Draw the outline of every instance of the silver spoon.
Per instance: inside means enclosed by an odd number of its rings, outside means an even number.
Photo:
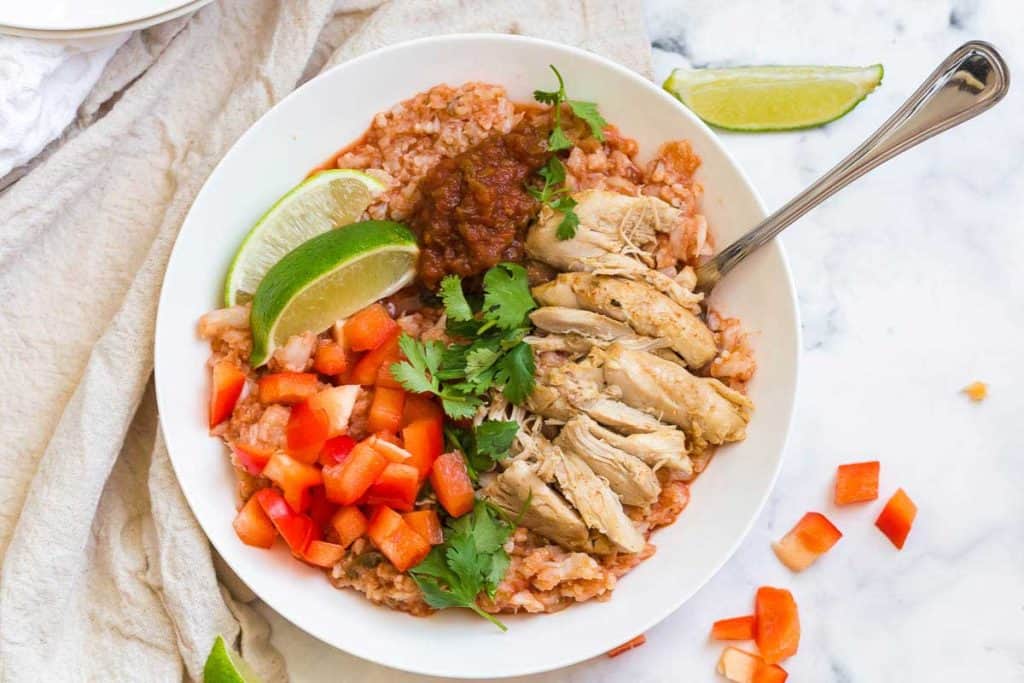
[[[1009,73],[1005,61],[991,44],[980,41],[970,41],[951,53],[900,108],[869,138],[836,166],[785,205],[697,269],[697,291],[708,294],[720,280],[742,261],[810,210],[867,172],[906,150],[987,110],[1005,96],[1009,85]]]

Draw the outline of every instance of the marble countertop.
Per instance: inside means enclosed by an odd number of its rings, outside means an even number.
[[[534,682],[718,681],[713,668],[720,648],[706,639],[711,621],[749,611],[755,587],[764,584],[790,587],[799,603],[803,631],[799,654],[784,664],[794,682],[1022,681],[1024,675],[1024,430],[1019,427],[1024,366],[1019,359],[1024,326],[1024,235],[1021,220],[1024,191],[1024,91],[1017,85],[996,109],[884,165],[803,219],[783,236],[798,289],[805,341],[797,411],[780,481],[753,530],[723,570],[683,607],[647,634],[647,645],[613,660],[602,657],[562,670],[519,680]],[[1024,76],[1024,4],[1010,0],[869,0],[825,3],[813,0],[646,0],[658,81],[677,65],[720,66],[759,63],[885,64],[885,83],[850,115],[821,129],[779,134],[721,136],[771,208],[777,207],[839,160],[888,116],[948,52],[970,38],[988,39],[1003,51],[1015,76]],[[883,498],[902,485],[919,506],[918,520],[903,551],[898,553],[872,525],[883,500],[858,509],[835,509],[829,491],[837,463],[881,459]],[[325,646],[266,610],[294,681],[408,682],[430,680],[370,664]],[[823,510],[846,533],[838,548],[810,570],[795,576],[777,562],[769,545],[809,509]],[[975,379],[990,383],[990,398],[981,404],[970,403],[959,389]]]

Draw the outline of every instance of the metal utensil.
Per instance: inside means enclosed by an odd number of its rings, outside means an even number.
[[[970,41],[951,53],[900,108],[869,138],[836,166],[781,208],[697,269],[697,290],[706,294],[734,267],[810,210],[864,174],[906,150],[987,110],[1004,97],[1009,87],[1009,72],[1005,62],[993,45],[982,41]]]

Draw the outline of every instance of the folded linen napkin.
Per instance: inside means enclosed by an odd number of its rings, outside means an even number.
[[[157,295],[173,241],[196,192],[227,149],[261,114],[319,69],[385,44],[430,34],[478,31],[525,33],[583,46],[647,73],[649,56],[639,2],[517,0],[349,1],[220,0],[193,15],[136,35],[119,50],[79,111],[80,130],[0,197],[0,393],[0,680],[169,681],[201,678],[202,664],[216,634],[223,634],[268,681],[286,680],[285,664],[269,644],[268,627],[247,604],[255,598],[224,570],[215,571],[211,549],[181,495],[159,429],[150,378]]]

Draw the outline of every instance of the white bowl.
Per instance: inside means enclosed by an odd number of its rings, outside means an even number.
[[[749,392],[758,407],[744,442],[724,448],[692,488],[690,505],[675,524],[653,535],[658,552],[621,580],[610,602],[588,602],[553,615],[509,617],[507,634],[464,610],[450,609],[423,620],[373,605],[356,592],[335,590],[321,572],[293,560],[280,543],[273,552],[243,546],[232,529],[236,500],[235,484],[223,445],[208,436],[205,421],[208,380],[204,365],[209,350],[194,334],[199,315],[217,306],[228,262],[244,234],[265,208],[315,166],[364,132],[373,114],[436,84],[481,80],[504,85],[513,99],[529,101],[533,89],[552,86],[549,64],[558,65],[572,97],[599,102],[603,115],[639,142],[642,153],[649,156],[663,140],[688,139],[702,159],[703,208],[720,246],[728,243],[765,216],[764,207],[746,177],[706,126],[661,89],[631,71],[585,51],[535,39],[498,35],[463,35],[423,39],[379,50],[342,64],[301,87],[260,119],[232,148],[205,183],[184,224],[168,266],[160,302],[156,336],[156,376],[162,426],[177,476],[197,519],[222,557],[265,602],[306,632],[344,651],[391,667],[438,676],[485,678],[529,674],[569,665],[604,652],[653,627],[703,586],[732,554],[756,518],[776,479],[789,426],[797,377],[799,331],[795,295],[782,247],[774,242],[737,269],[715,292],[715,301],[727,314],[740,316],[753,335],[759,368]]]

